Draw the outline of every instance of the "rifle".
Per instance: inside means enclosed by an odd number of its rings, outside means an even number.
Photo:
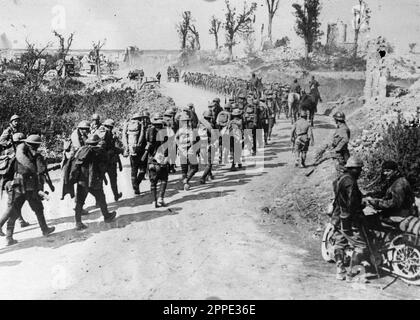
[[[55,188],[50,177],[49,173],[50,171],[54,171],[60,169],[61,169],[61,164],[57,164],[52,167],[48,168],[43,172],[40,174],[44,176],[45,180],[45,181],[49,187],[52,192],[56,191],[55,190]],[[48,193],[45,194],[48,195]],[[46,196],[45,198],[47,198]]]

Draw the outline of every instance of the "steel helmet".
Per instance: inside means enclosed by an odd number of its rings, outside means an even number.
[[[153,114],[153,119],[159,119],[157,118],[162,119],[163,119],[163,115],[164,117],[163,113],[159,112],[157,112]]]
[[[94,135],[90,135],[88,138],[85,143],[87,144],[91,144],[92,145],[96,144],[101,140],[99,136],[95,134]]]
[[[17,115],[13,115],[10,119],[10,123],[11,122],[15,120],[19,120],[20,118],[21,117]]]
[[[150,112],[146,110],[145,110],[141,113],[142,117],[144,117],[149,118],[150,116]]]
[[[138,112],[136,113],[134,113],[131,118],[132,119],[138,119],[142,118],[142,114]]]
[[[345,121],[345,114],[343,112],[339,111],[337,112],[333,115],[334,120],[335,119],[341,121]]]
[[[189,108],[193,108],[194,106],[194,104],[192,103],[188,103],[187,107]]]
[[[351,156],[348,160],[345,166],[347,168],[362,168],[363,166],[363,162],[360,158],[353,156]]]
[[[30,135],[29,137],[24,140],[23,141],[30,144],[35,144],[40,145],[42,143],[41,138],[39,135]]]
[[[246,96],[242,93],[237,97],[240,99],[246,99]]]
[[[220,98],[216,97],[218,98],[213,99],[213,102],[220,103],[221,99],[220,101]]]
[[[308,112],[305,110],[302,111],[300,116],[303,118],[307,118],[308,116]]]
[[[16,133],[14,134],[13,134],[12,138],[14,142],[19,142],[24,141],[26,137],[25,134],[21,133]]]
[[[191,111],[189,106],[186,106],[182,108],[182,111],[186,112],[190,112]]]
[[[110,119],[106,119],[103,123],[104,126],[114,127],[115,125],[115,124],[114,120]]]
[[[91,119],[94,120],[100,120],[100,116],[96,113],[92,115]]]
[[[204,110],[203,117],[206,119],[212,118],[212,114],[210,110],[206,110],[205,112]]]
[[[215,106],[215,102],[213,101],[214,102],[209,102],[208,105],[209,108],[213,108]]]
[[[233,97],[229,98],[228,102],[229,101],[230,102],[234,102],[235,100]]]
[[[179,109],[175,106],[174,107],[173,105],[172,110],[175,114],[178,110]]]
[[[227,104],[224,106],[224,110],[232,110],[232,105],[231,104]]]
[[[232,116],[241,116],[242,114],[241,110],[237,108],[232,111]]]
[[[90,125],[88,121],[84,120],[80,122],[79,123],[77,127],[79,129],[90,129]]]

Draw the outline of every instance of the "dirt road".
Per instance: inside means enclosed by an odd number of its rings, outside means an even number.
[[[179,174],[171,176],[167,194],[168,208],[154,209],[147,182],[141,187],[142,195],[136,198],[130,189],[128,161],[124,158],[124,169],[119,178],[119,184],[124,196],[118,203],[110,203],[111,208],[118,210],[118,219],[110,225],[105,225],[98,210],[91,207],[93,213],[84,219],[90,229],[82,232],[74,232],[73,201],[69,199],[60,202],[57,191],[51,201],[45,203],[48,222],[58,230],[48,238],[42,238],[34,216],[25,205],[23,214],[33,225],[21,231],[17,226],[17,246],[0,248],[0,299],[205,299],[209,298],[232,299],[364,299],[405,297],[404,286],[388,291],[377,290],[378,285],[353,285],[334,281],[334,266],[324,264],[313,251],[318,245],[303,248],[299,244],[299,231],[287,226],[274,236],[267,227],[261,228],[258,223],[260,209],[272,203],[276,193],[297,171],[289,165],[291,158],[288,139],[290,124],[282,119],[275,128],[273,141],[256,164],[246,163],[246,171],[228,172],[228,166],[217,167],[215,180],[201,186],[196,177],[189,192],[183,191]],[[163,83],[163,93],[173,97],[179,107],[193,101],[200,116],[215,94],[177,84]],[[316,132],[317,138],[327,133],[325,129]],[[112,199],[109,186],[106,186],[107,199]],[[256,170],[263,160],[264,170]],[[93,199],[89,197],[87,205],[93,206]]]

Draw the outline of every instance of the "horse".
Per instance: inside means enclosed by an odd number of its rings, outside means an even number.
[[[308,95],[304,92],[303,92],[299,105],[299,110],[306,110],[309,114],[309,119],[312,127],[314,124],[314,115],[317,111],[317,105],[319,98],[319,93],[317,94],[312,89],[311,91]]]
[[[298,116],[300,112],[300,102],[301,98],[299,94],[294,92],[290,92],[288,95],[288,100],[289,116],[290,120],[291,118],[291,123],[293,124],[298,120]]]

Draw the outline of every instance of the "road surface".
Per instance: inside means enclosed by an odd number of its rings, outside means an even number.
[[[271,204],[278,191],[298,170],[289,165],[291,158],[289,139],[290,123],[281,119],[275,128],[273,140],[256,164],[246,163],[246,170],[231,173],[226,166],[219,166],[215,172],[216,179],[203,186],[198,183],[198,175],[193,181],[191,191],[183,192],[179,174],[171,175],[166,198],[169,207],[154,209],[147,180],[141,187],[142,195],[135,197],[131,189],[128,162],[124,158],[124,169],[119,178],[119,185],[124,197],[117,203],[110,202],[110,208],[118,211],[118,219],[110,225],[104,224],[100,212],[93,207],[93,199],[89,196],[87,205],[94,212],[83,220],[90,227],[84,232],[74,231],[73,200],[60,201],[58,192],[45,204],[48,223],[57,227],[56,233],[47,238],[42,237],[34,215],[25,204],[23,215],[33,225],[23,230],[16,228],[17,246],[0,248],[0,299],[251,299],[386,299],[406,296],[405,285],[399,285],[393,290],[379,291],[378,284],[366,285],[355,285],[338,282],[334,279],[334,266],[323,263],[313,248],[299,245],[299,231],[285,225],[281,235],[271,235],[269,228],[260,228],[258,221],[260,209]],[[178,84],[162,83],[162,92],[173,97],[178,107],[194,101],[199,117],[207,106],[216,94]],[[328,130],[318,130],[316,134],[319,139]],[[107,199],[112,199],[110,187],[106,186]],[[257,170],[263,161],[263,170]]]

